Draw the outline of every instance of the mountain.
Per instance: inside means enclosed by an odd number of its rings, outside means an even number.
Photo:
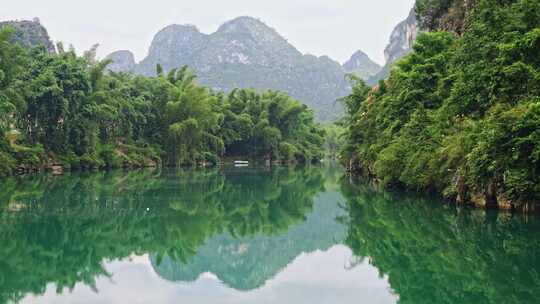
[[[135,68],[136,64],[134,54],[131,52],[126,50],[117,51],[113,53],[104,58],[113,61],[108,65],[109,70],[116,72],[125,71],[131,71]]]
[[[240,17],[223,24],[217,31],[211,34],[202,33],[193,25],[169,25],[156,34],[150,46],[148,55],[140,63],[133,66],[130,53],[113,53],[107,57],[116,61],[110,70],[129,71],[148,76],[156,75],[156,64],[160,63],[166,72],[187,64],[197,74],[200,83],[218,90],[229,91],[237,87],[249,87],[261,90],[268,89],[284,91],[313,108],[318,119],[324,122],[338,117],[342,110],[336,99],[347,95],[350,91],[350,87],[345,78],[345,72],[339,63],[326,56],[318,57],[301,53],[274,29],[257,19],[249,17]]]
[[[375,75],[380,71],[382,67],[370,59],[367,54],[359,50],[351,56],[349,60],[343,64],[343,68],[346,73],[351,73],[356,75],[364,80],[368,80],[371,77]]]
[[[156,65],[160,63],[166,72],[187,64],[197,75],[201,84],[226,92],[238,87],[249,87],[261,90],[270,89],[284,91],[314,109],[317,119],[321,121],[329,121],[339,117],[343,110],[336,100],[350,93],[350,87],[345,78],[346,73],[354,73],[372,85],[388,76],[391,65],[397,60],[409,52],[418,32],[415,13],[413,9],[408,18],[399,24],[392,33],[389,44],[385,49],[386,65],[382,68],[361,51],[356,52],[343,66],[326,56],[318,57],[300,52],[275,30],[259,20],[251,17],[240,17],[225,23],[215,32],[211,34],[201,33],[194,25],[170,25],[158,32],[151,43],[148,54],[141,62],[137,63],[133,54],[126,49],[112,53],[105,58],[113,60],[109,67],[110,71],[122,71],[151,76],[156,75]],[[0,22],[0,27],[8,25],[16,29],[13,40],[25,47],[44,45],[49,52],[55,52],[55,48],[46,30],[36,18],[32,21],[12,21]]]
[[[379,80],[387,78],[390,72],[391,66],[398,60],[411,52],[414,43],[419,32],[418,23],[414,7],[410,12],[407,18],[396,26],[391,34],[389,43],[384,51],[386,63],[385,65],[378,73],[367,80],[368,84],[372,85],[376,84]]]
[[[404,56],[408,54],[412,49],[415,40],[418,33],[418,28],[416,16],[414,8],[412,9],[406,19],[398,24],[394,29],[390,37],[390,41],[384,52],[386,61],[388,63],[393,63]]]
[[[36,18],[31,21],[27,20],[19,21],[8,21],[0,22],[0,28],[8,26],[14,28],[14,33],[11,38],[13,43],[17,43],[26,48],[37,47],[35,46],[43,45],[49,52],[54,53],[55,49],[54,45],[51,40],[45,27],[41,25],[40,20]]]

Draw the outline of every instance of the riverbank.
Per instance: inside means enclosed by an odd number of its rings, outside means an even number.
[[[132,153],[130,158],[124,153],[117,151],[118,160],[107,162],[101,159],[75,158],[68,159],[65,157],[51,157],[37,165],[32,163],[20,164],[15,165],[10,173],[3,176],[18,176],[43,173],[50,173],[53,175],[62,175],[67,172],[91,171],[126,170],[132,170],[156,168],[174,168],[178,166],[164,165],[162,159],[156,156],[150,157],[147,155],[137,155],[135,158]],[[285,166],[294,166],[302,163],[298,161],[288,160],[289,161],[264,159],[241,156],[229,157],[218,158],[217,161],[202,161],[189,165],[184,165],[180,167],[188,168],[190,167],[201,168],[227,166],[258,167]]]
[[[353,84],[353,94],[343,99],[347,110],[345,124],[347,128],[342,158],[353,171],[359,171],[377,179],[384,185],[437,193],[460,204],[469,204],[483,208],[495,208],[520,212],[534,212],[539,209],[540,196],[540,63],[537,56],[540,39],[540,1],[512,1],[508,3],[493,1],[472,1],[470,6],[457,1],[417,1],[418,22],[428,30],[418,35],[411,53],[396,63],[387,79],[370,89],[361,80]],[[456,29],[446,22],[461,15],[466,16],[467,22]],[[428,20],[436,21],[433,28],[424,23]]]
[[[402,183],[397,182],[391,183],[387,183],[382,179],[377,177],[373,170],[373,167],[361,167],[358,162],[354,162],[350,161],[345,167],[347,174],[360,178],[368,179],[381,188],[414,191],[419,193],[422,191],[440,196],[449,202],[454,204],[473,207],[483,209],[495,209],[508,212],[527,213],[540,213],[540,202],[527,202],[511,200],[496,184],[491,183],[484,187],[471,187],[466,184],[463,176],[459,175],[455,175],[452,179],[454,183],[451,186],[453,191],[449,192],[439,191],[434,185],[421,190],[408,187]]]

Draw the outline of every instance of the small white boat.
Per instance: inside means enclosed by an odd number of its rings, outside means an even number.
[[[234,166],[237,167],[248,167],[249,165],[249,161],[234,161]]]

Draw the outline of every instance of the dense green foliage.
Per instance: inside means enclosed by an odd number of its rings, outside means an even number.
[[[334,160],[339,156],[339,153],[345,143],[344,138],[344,134],[346,130],[344,127],[336,123],[332,123],[334,124],[325,125],[325,140],[324,147],[327,159]]]
[[[347,244],[359,258],[359,262],[366,260],[378,269],[381,276],[387,277],[392,290],[398,295],[400,304],[441,304],[536,303],[540,302],[540,260],[538,254],[540,246],[540,222],[533,216],[512,215],[494,210],[465,210],[441,204],[439,200],[417,195],[379,191],[368,185],[360,183],[352,184],[347,180],[342,183],[342,192],[347,200],[346,206],[349,213]]]
[[[480,0],[468,15],[468,25],[462,35],[442,31],[422,34],[418,37],[413,53],[398,62],[389,79],[367,93],[363,84],[358,84],[355,89],[359,94],[348,96],[346,105],[351,118],[343,157],[353,168],[378,178],[386,184],[398,184],[417,189],[433,189],[461,202],[472,201],[480,205],[497,205],[508,208],[512,207],[527,208],[540,201],[540,59],[540,2],[533,0],[499,1],[493,0]],[[432,9],[447,10],[447,1],[419,1],[419,5],[430,4]]]
[[[73,50],[66,51],[58,44],[58,54],[51,54],[41,47],[28,51],[10,43],[11,30],[3,29],[0,33],[0,135],[0,174],[8,174],[17,166],[36,168],[57,164],[72,167],[91,168],[158,165],[162,160],[166,165],[182,165],[206,163],[215,163],[223,156],[237,156],[276,160],[310,162],[321,158],[324,132],[314,121],[313,114],[307,107],[283,93],[270,91],[260,93],[246,89],[235,90],[226,96],[213,92],[208,88],[198,85],[195,77],[187,67],[175,69],[164,75],[158,66],[159,75],[153,78],[120,73],[106,73],[108,61],[95,61],[95,47],[79,58]]]

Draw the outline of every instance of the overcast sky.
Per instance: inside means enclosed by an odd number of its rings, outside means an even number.
[[[302,52],[317,55],[327,55],[341,62],[347,60],[356,50],[361,49],[377,62],[384,63],[383,50],[395,25],[406,18],[415,0],[219,0],[153,0],[149,1],[131,0],[5,0],[0,11],[0,20],[27,19],[38,17],[47,28],[53,40],[73,44],[78,51],[88,49],[97,42],[101,45],[98,54],[102,57],[115,50],[126,49],[133,51],[138,62],[145,56],[154,34],[159,30],[169,24],[194,24],[204,33],[212,33],[224,22],[238,16],[247,16],[257,17],[275,29]]]

